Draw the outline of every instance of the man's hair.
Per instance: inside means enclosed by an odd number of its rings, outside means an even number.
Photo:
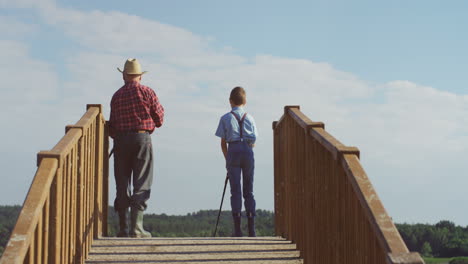
[[[130,74],[124,73],[125,79],[126,80],[131,80],[136,78],[142,75],[140,74]]]
[[[239,86],[234,88],[233,88],[231,92],[229,100],[230,99],[236,105],[242,105],[246,103],[246,94],[245,89]]]

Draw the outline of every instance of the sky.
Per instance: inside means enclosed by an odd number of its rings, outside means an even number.
[[[247,90],[247,111],[255,117],[260,135],[255,148],[256,169],[254,191],[258,209],[273,210],[273,153],[271,124],[282,116],[284,105],[300,105],[303,112],[312,120],[324,122],[328,132],[348,146],[357,146],[361,152],[361,161],[388,213],[398,223],[435,223],[443,219],[468,226],[468,196],[464,194],[468,185],[468,93],[468,66],[467,1],[443,1],[398,0],[390,1],[221,1],[211,0],[189,1],[108,1],[0,0],[0,102],[3,108],[0,114],[0,165],[1,169],[0,204],[22,204],[35,173],[37,151],[51,149],[63,135],[66,125],[76,123],[86,110],[86,104],[102,104],[108,119],[112,94],[122,86],[122,78],[116,67],[122,67],[127,58],[138,58],[147,73],[142,82],[155,90],[166,110],[165,124],[152,135],[155,152],[154,182],[148,209],[148,213],[184,214],[206,209],[218,209],[225,177],[224,161],[218,139],[214,135],[220,116],[230,110],[228,99],[230,90],[239,84]],[[110,176],[110,202],[115,198],[112,170]],[[229,202],[223,208],[229,210]]]

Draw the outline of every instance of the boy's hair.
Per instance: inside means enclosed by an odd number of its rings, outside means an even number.
[[[236,105],[244,105],[246,102],[246,94],[245,89],[239,86],[234,88],[233,88],[231,92],[229,100],[230,99]]]

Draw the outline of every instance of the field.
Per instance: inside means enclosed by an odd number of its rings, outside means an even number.
[[[425,263],[428,264],[448,264],[452,258],[424,258]]]
[[[424,258],[425,263],[428,264],[448,264],[452,259],[456,259],[455,258]],[[457,260],[458,259],[462,259],[467,261],[468,264],[468,257],[456,257]]]

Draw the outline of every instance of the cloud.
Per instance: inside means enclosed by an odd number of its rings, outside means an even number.
[[[2,80],[2,95],[0,102],[4,105],[8,105],[18,103],[38,103],[53,100],[56,96],[58,81],[57,75],[52,66],[45,62],[33,59],[29,55],[28,47],[23,42],[4,40],[0,40],[0,55],[2,59],[0,62],[0,77]],[[27,74],[27,78],[23,77]]]
[[[448,153],[464,151],[467,146],[466,136],[467,128],[467,110],[468,96],[460,95],[437,90],[433,88],[420,85],[407,81],[394,81],[384,85],[381,90],[383,94],[384,101],[379,103],[368,102],[360,108],[353,107],[351,120],[360,124],[373,132],[373,138],[378,137],[382,141],[382,135],[388,136],[384,141],[389,150],[383,150],[387,156],[397,153],[410,151],[416,153],[420,152],[426,155],[433,153]],[[407,165],[408,159],[397,159]],[[416,155],[410,160],[419,159]],[[365,141],[364,137],[360,140]]]
[[[49,8],[55,6],[55,1],[53,0],[18,0],[14,1],[4,0],[0,0],[0,7],[7,8],[40,8],[38,9],[45,8]]]
[[[213,52],[210,37],[203,37],[181,28],[142,18],[138,16],[125,14],[117,11],[105,12],[96,10],[88,13],[55,7],[43,11],[43,17],[50,24],[61,28],[65,34],[88,49],[120,54],[148,54],[167,64],[174,64],[185,67],[216,67],[242,63],[245,61],[242,57],[223,52]]]
[[[0,115],[4,124],[14,124],[15,130],[24,131],[21,142],[2,142],[2,162],[21,163],[20,154],[9,157],[6,153],[19,147],[24,152],[51,147],[61,135],[66,124],[76,122],[83,112],[85,103],[102,103],[108,118],[110,97],[122,84],[121,77],[115,67],[122,67],[126,57],[138,57],[148,74],[143,77],[144,83],[155,89],[166,109],[166,124],[153,136],[156,152],[156,178],[149,210],[153,212],[181,213],[217,207],[225,171],[218,140],[214,135],[219,117],[229,110],[228,97],[231,88],[240,85],[246,87],[248,104],[246,108],[256,119],[261,136],[256,148],[256,195],[259,208],[273,209],[272,121],[278,120],[282,114],[284,105],[299,104],[303,112],[313,120],[326,122],[326,129],[346,145],[356,145],[361,149],[364,166],[390,213],[398,220],[413,219],[424,221],[439,217],[422,209],[424,203],[434,203],[433,211],[447,212],[443,204],[436,201],[451,194],[450,190],[439,190],[443,180],[449,178],[459,183],[454,188],[462,192],[462,187],[468,183],[457,176],[468,169],[464,162],[464,154],[468,146],[468,96],[445,92],[409,81],[398,81],[376,84],[361,79],[352,73],[339,70],[329,63],[259,54],[253,57],[239,56],[227,47],[217,47],[215,41],[210,37],[196,35],[188,30],[116,11],[96,11],[86,12],[61,8],[48,1],[40,7],[31,1],[21,1],[16,6],[25,7],[28,3],[41,14],[43,23],[55,27],[62,36],[78,46],[64,56],[65,65],[58,65],[36,59],[29,51],[31,43],[12,40],[0,40],[0,54],[8,63],[0,63],[0,78],[6,80],[1,103],[9,109],[15,109],[15,116],[6,111]],[[18,178],[32,177],[32,165],[20,172]],[[25,32],[32,30],[27,23],[19,23]],[[64,69],[66,78],[59,75],[58,67]],[[466,197],[457,197],[459,201],[467,202]],[[414,215],[408,215],[409,208],[414,209]],[[32,126],[35,131],[34,135],[28,134]],[[420,185],[424,182],[437,186]],[[432,191],[437,191],[440,196],[434,196]],[[66,47],[57,46],[58,52]],[[10,136],[2,132],[2,138]]]
[[[33,33],[37,32],[37,26],[35,25],[24,23],[10,16],[0,16],[0,32],[2,32],[0,39],[6,39],[4,40],[26,36]]]

